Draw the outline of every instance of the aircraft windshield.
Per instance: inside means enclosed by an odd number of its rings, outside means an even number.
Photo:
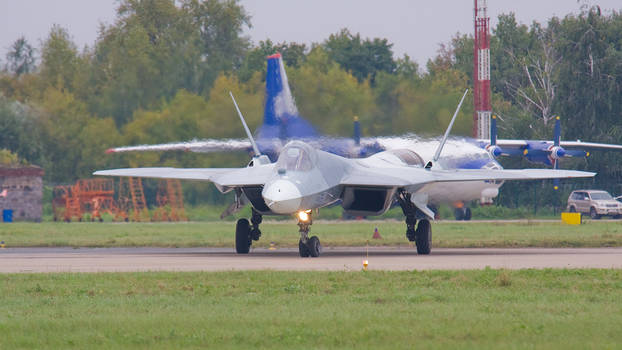
[[[609,193],[603,192],[594,192],[596,193],[591,193],[591,196],[592,200],[609,200],[613,199],[611,195]]]
[[[307,151],[300,147],[292,146],[294,147],[289,147],[284,150],[281,153],[277,161],[277,168],[282,169],[289,171],[308,171],[312,169],[312,165],[311,160]]]

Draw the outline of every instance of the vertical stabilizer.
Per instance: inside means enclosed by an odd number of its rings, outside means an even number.
[[[312,137],[317,135],[313,127],[299,115],[295,102],[291,92],[280,52],[267,57],[266,92],[266,96],[264,114],[264,123],[259,130],[259,138],[278,138],[282,139]]]

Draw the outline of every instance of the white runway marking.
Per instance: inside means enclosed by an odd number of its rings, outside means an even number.
[[[325,248],[322,256],[318,258],[299,258],[297,249],[256,249],[247,255],[236,255],[231,248],[16,248],[0,249],[0,273],[63,272],[118,272],[141,271],[216,271],[239,270],[323,270],[344,271],[361,270],[365,259],[365,247],[350,248]],[[369,248],[369,270],[403,270],[503,268],[512,269],[535,268],[622,268],[622,248],[518,248],[514,249],[482,248],[436,248],[427,256],[418,256],[413,248],[383,248]]]

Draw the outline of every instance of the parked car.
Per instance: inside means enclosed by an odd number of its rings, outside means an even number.
[[[602,216],[611,216],[615,218],[619,218],[622,217],[622,203],[614,199],[608,192],[600,190],[575,190],[569,196],[568,201],[567,210],[571,212],[577,212],[589,214],[592,219],[598,219]]]

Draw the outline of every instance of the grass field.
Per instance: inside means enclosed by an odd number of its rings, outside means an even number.
[[[24,223],[0,224],[0,240],[5,241],[8,247],[43,246],[100,247],[107,246],[116,247],[125,246],[182,247],[234,247],[234,222],[209,222],[169,223]],[[589,221],[581,226],[571,226],[553,222],[492,223],[484,222],[440,222],[433,225],[433,246],[438,247],[581,247],[622,246],[622,222],[611,221],[609,222]],[[363,246],[368,240],[370,245],[407,245],[404,222],[395,221],[316,221],[312,227],[312,233],[319,236],[324,246]],[[281,246],[296,247],[298,242],[298,229],[294,220],[264,223],[261,227],[263,234],[259,242],[255,242],[254,246],[267,247],[272,241]],[[375,227],[384,238],[380,240],[371,240]]]
[[[0,349],[36,348],[136,348],[140,349],[207,348],[384,348],[388,349],[407,348],[616,348],[622,344],[622,270],[529,270],[513,271],[485,269],[476,271],[380,272],[272,272],[80,274],[24,274],[0,275]]]

